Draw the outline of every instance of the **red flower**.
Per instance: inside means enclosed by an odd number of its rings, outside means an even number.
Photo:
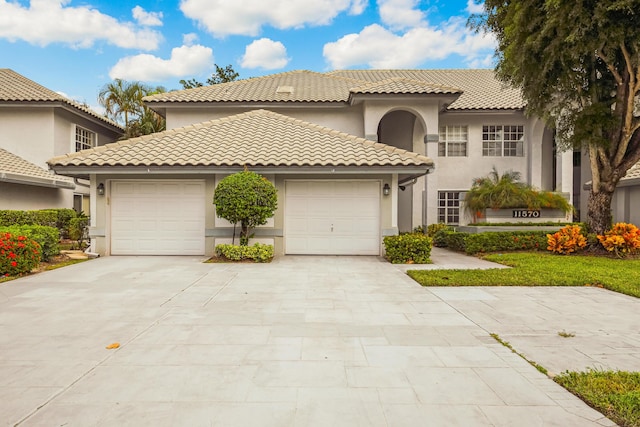
[[[12,261],[11,264],[12,267],[16,267],[17,266],[17,262],[16,261]]]
[[[16,258],[16,254],[12,252],[10,252],[8,256],[10,257],[8,258],[14,259]]]

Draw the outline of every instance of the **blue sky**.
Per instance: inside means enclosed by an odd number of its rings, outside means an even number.
[[[244,78],[299,69],[318,71],[353,68],[492,68],[495,42],[491,36],[472,32],[464,26],[471,12],[480,11],[479,0],[143,0],[128,2],[109,0],[0,0],[0,67],[12,69],[49,88],[93,107],[97,106],[97,94],[102,86],[116,78],[163,86],[169,90],[182,88],[178,80],[194,78],[204,82],[217,64],[223,66],[230,64]]]

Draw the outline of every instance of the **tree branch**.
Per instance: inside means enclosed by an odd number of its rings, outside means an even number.
[[[618,71],[609,60],[607,56],[604,54],[603,47],[600,47],[596,52],[596,53],[604,62],[607,67],[614,77],[618,85],[622,85],[623,84],[623,80],[621,75],[620,75]]]

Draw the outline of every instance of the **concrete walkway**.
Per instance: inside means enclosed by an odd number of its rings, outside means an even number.
[[[510,341],[517,350],[545,348],[530,357],[545,366],[544,354],[559,357],[566,343],[585,343],[601,330],[618,346],[604,358],[592,354],[593,360],[626,360],[637,363],[638,333],[605,327],[629,315],[626,325],[637,325],[638,301],[598,289],[572,288],[558,300],[555,288],[421,288],[400,269],[375,257],[282,257],[269,264],[204,264],[196,257],[108,257],[0,284],[0,425],[39,426],[539,426],[608,426],[613,424],[489,336],[491,331]],[[556,334],[561,329],[577,333],[575,338],[535,341],[544,334]],[[119,341],[120,349],[106,350],[106,345]],[[595,297],[598,303],[582,305]]]

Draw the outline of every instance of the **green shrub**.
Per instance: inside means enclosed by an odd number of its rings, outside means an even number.
[[[470,233],[458,232],[451,230],[445,230],[441,232],[446,246],[447,247],[452,250],[464,252],[466,248],[466,240]]]
[[[41,261],[48,261],[53,256],[59,254],[59,247],[58,245],[60,237],[59,232],[56,228],[47,226],[33,225],[25,225],[21,226],[0,227],[0,233],[9,233],[13,235],[25,236],[37,242],[41,248]]]
[[[474,254],[484,252],[509,251],[522,250],[545,250],[547,247],[547,233],[543,231],[518,231],[508,232],[459,233],[455,232],[447,234],[447,243],[449,248],[454,250],[466,252],[468,254]]]
[[[0,276],[12,276],[26,274],[38,266],[41,257],[40,250],[40,245],[34,240],[20,233],[0,232]]]
[[[68,237],[71,239],[76,241],[78,249],[82,250],[84,242],[88,235],[89,218],[85,216],[78,216],[73,218],[69,221],[68,232]]]
[[[433,238],[439,231],[444,230],[450,230],[454,229],[450,226],[444,223],[435,223],[427,226],[427,233],[426,233],[428,236]]]
[[[393,236],[388,236],[384,237],[383,241],[385,248],[385,256],[390,262],[395,264],[404,263],[425,264],[430,262],[430,255],[433,243],[433,239],[423,234],[413,233],[405,234]]]
[[[57,228],[61,236],[66,236],[71,219],[77,216],[76,212],[72,209],[61,208],[59,209],[29,210],[30,211],[14,210],[0,210],[0,227],[4,227],[30,225],[35,225],[53,227]]]
[[[239,261],[247,259],[253,260],[256,262],[262,263],[270,261],[274,255],[274,249],[272,245],[269,245],[256,243],[251,246],[241,246],[229,244],[222,244],[216,245],[215,250],[217,256],[220,256],[232,261]]]
[[[448,247],[447,238],[448,234],[454,231],[453,227],[448,226],[439,229],[434,233],[433,238],[433,242],[434,246],[444,248]]]

